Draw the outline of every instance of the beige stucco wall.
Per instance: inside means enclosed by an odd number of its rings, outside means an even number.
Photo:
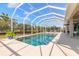
[[[79,8],[79,4],[77,3],[70,3],[70,5],[69,3],[67,7],[66,14],[64,24],[69,24],[69,27],[66,26],[66,27],[65,31],[69,31],[66,29],[70,29],[69,30],[70,33],[69,33],[71,37],[73,36],[74,28],[73,24],[74,26],[73,22],[74,24],[73,20],[73,16],[78,12]]]
[[[79,5],[78,3],[69,3],[67,7],[65,19],[64,23],[67,24],[68,20],[70,20],[71,17],[75,15],[74,14],[78,11],[79,7],[78,9]]]

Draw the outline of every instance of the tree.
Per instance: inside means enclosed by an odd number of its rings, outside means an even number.
[[[11,17],[9,17],[9,15],[5,13],[2,13],[0,16],[0,31],[5,32],[10,31],[11,25]],[[13,21],[14,27],[16,23],[16,20],[14,18]]]

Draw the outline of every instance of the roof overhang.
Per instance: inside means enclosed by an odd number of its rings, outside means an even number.
[[[68,24],[68,21],[72,19],[70,18],[74,18],[73,17],[77,12],[79,9],[79,3],[69,3],[67,7],[65,19],[64,24]]]

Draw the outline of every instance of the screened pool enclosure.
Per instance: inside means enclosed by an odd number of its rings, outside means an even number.
[[[33,34],[33,28],[34,30],[37,26],[38,28],[36,30],[36,32],[41,32],[40,30],[43,28],[42,32],[48,31],[47,30],[46,28],[50,27],[49,31],[55,31],[56,30],[55,27],[58,27],[63,28],[64,23],[64,19],[67,5],[64,3],[17,3],[12,5],[16,5],[16,6],[13,13],[12,12],[11,21],[11,31],[15,30],[14,29],[13,18],[18,19],[17,21],[19,24],[23,24],[23,31],[22,29],[24,36],[26,31],[26,30],[29,31],[30,30],[32,31],[29,33]],[[27,24],[31,25],[30,26],[30,28],[31,29],[27,30],[26,23]],[[55,30],[51,30],[53,25],[54,29]]]

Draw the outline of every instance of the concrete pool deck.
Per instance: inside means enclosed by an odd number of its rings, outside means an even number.
[[[59,33],[56,37],[55,39],[59,40],[56,42],[51,42],[47,45],[39,46],[35,46],[29,45],[25,43],[15,40],[9,40],[1,41],[0,39],[0,56],[78,56],[79,54],[79,37],[70,38],[68,34],[63,33]]]

